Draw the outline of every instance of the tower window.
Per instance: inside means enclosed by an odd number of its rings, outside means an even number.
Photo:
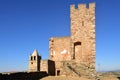
[[[33,62],[30,63],[33,64]]]
[[[36,60],[36,56],[34,56],[34,60]]]
[[[31,60],[33,60],[33,57],[31,55]]]

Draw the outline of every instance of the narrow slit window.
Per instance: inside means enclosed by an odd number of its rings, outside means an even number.
[[[82,26],[84,26],[84,21],[82,21]]]

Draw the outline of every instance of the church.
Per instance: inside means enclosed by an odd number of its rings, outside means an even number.
[[[41,60],[41,56],[38,54],[37,50],[33,50],[35,51],[29,56],[29,71],[31,72],[44,71],[48,73],[49,75],[53,75],[60,76],[58,75],[71,76],[80,76],[85,75],[83,76],[89,75],[87,76],[92,76],[94,75],[96,71],[95,70],[95,52],[96,54],[95,45],[95,3],[90,3],[88,4],[78,4],[77,7],[75,5],[71,5],[70,8],[70,36],[62,37],[51,37],[49,41],[49,59],[47,60]]]

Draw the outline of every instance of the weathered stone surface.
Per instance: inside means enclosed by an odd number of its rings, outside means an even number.
[[[81,76],[95,77],[95,42],[95,3],[90,3],[88,7],[86,7],[86,4],[79,4],[77,9],[76,7],[75,9],[75,5],[71,5],[70,10],[70,17],[71,27],[70,25],[71,32],[70,36],[66,37],[54,37],[50,38],[49,43],[49,52],[50,60],[55,62],[56,63],[52,66],[55,66],[55,71],[56,75],[76,76],[80,77]],[[51,64],[48,64],[48,61],[38,61],[33,63],[35,63],[35,65],[29,65],[31,66],[30,68],[31,72],[34,68],[36,69],[32,71],[42,70],[40,71],[45,71],[49,73],[48,70]],[[38,66],[40,66],[39,70],[38,67]],[[30,62],[32,62],[31,60]],[[53,72],[52,70],[51,72]],[[37,63],[38,62],[40,63]]]
[[[50,60],[41,60],[40,63],[40,71],[45,71],[50,75],[55,75],[55,62]]]
[[[50,59],[56,61],[70,60],[71,59],[70,52],[70,37],[57,37],[55,38],[51,38],[50,40],[50,44],[49,42],[50,46],[49,44],[50,52]]]
[[[55,75],[55,62],[51,60],[47,59],[49,60],[41,60],[41,56],[39,56],[37,50],[34,50],[34,51],[29,58],[29,72],[41,72],[39,71],[45,72],[49,75]]]
[[[40,71],[40,65],[41,55],[40,57],[37,50],[33,50],[35,51],[29,56],[29,72],[33,72]]]
[[[88,71],[90,73],[94,73],[95,70],[95,3],[90,3],[88,8],[87,9],[86,4],[79,4],[77,9],[76,10],[75,5],[71,5],[70,12],[71,31],[71,35],[68,37],[64,37],[54,38],[54,37],[50,39],[50,57],[51,60],[55,61],[56,66],[57,70],[62,70],[65,72],[61,72],[61,75],[65,73],[66,70],[64,69],[67,69],[66,75],[67,75],[67,71],[69,73],[68,69],[64,66],[63,69],[59,66],[63,66],[62,65],[61,61],[67,61],[74,60],[74,64],[76,61],[76,64],[80,64],[79,67],[83,62],[88,68],[88,69],[84,67],[86,70],[84,73]],[[80,71],[78,72],[82,72],[83,67]],[[90,69],[94,69],[94,70],[90,70]],[[73,66],[72,64],[71,66]]]

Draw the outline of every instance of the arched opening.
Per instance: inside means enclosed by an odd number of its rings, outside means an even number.
[[[34,56],[34,60],[36,60],[36,56]]]
[[[75,59],[79,57],[80,55],[81,57],[81,42],[75,42],[74,45],[74,53],[73,51],[74,55],[73,53],[73,59]]]
[[[30,57],[32,61],[33,59],[32,55],[31,57]]]

